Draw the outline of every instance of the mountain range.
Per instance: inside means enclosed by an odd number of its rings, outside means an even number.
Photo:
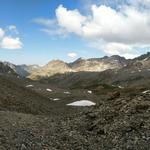
[[[128,61],[123,57],[118,56],[114,55],[116,56],[106,57],[108,56],[101,58],[96,58],[86,59],[80,58],[75,61],[71,63],[66,63],[62,61],[58,60],[55,60],[51,61],[46,65],[38,69],[40,70],[36,71],[33,71],[29,77],[29,78],[33,79],[37,79],[41,77],[47,77],[52,76],[56,74],[61,74],[75,72],[82,72],[80,71],[89,72],[101,72],[110,69],[118,69],[122,68],[122,67],[127,65]]]
[[[37,65],[24,65],[26,64],[20,65],[16,65],[9,62],[5,62],[7,61],[3,62],[0,62],[5,66],[10,67],[14,72],[22,77],[26,77],[32,73],[33,72],[39,69],[41,67]]]
[[[48,63],[42,67],[38,65],[15,65],[11,63],[7,62],[1,62],[1,66],[3,64],[8,67],[9,67],[16,73],[22,77],[27,77],[31,79],[37,79],[45,77],[50,77],[55,75],[58,74],[75,73],[80,72],[102,72],[110,69],[113,70],[117,70],[125,68],[127,68],[131,70],[133,72],[138,69],[139,70],[143,68],[148,69],[149,69],[150,63],[150,52],[147,52],[149,53],[140,56],[134,59],[126,59],[117,55],[111,56],[110,57],[106,56],[102,58],[94,58],[86,59],[80,58],[74,61],[75,62],[67,63],[66,62],[59,60],[53,60]]]
[[[42,82],[51,84],[56,85],[60,87],[67,88],[84,88],[97,87],[102,84],[106,84],[125,87],[133,85],[135,86],[140,84],[144,84],[145,82],[149,83],[150,81],[150,53],[149,53],[142,55],[134,59],[128,59],[128,60],[124,58],[119,56],[115,56],[100,58],[93,59],[83,60],[80,59],[68,65],[74,66],[74,68],[78,69],[82,68],[80,71],[68,72],[64,73],[66,74],[61,74],[59,73],[52,76],[43,76],[36,79],[38,79]],[[95,70],[93,71],[89,70],[89,66],[92,65]],[[108,66],[104,69],[100,70],[101,68],[97,66],[101,66]],[[92,64],[95,64],[95,59],[97,63],[97,65]],[[83,66],[87,66],[84,69],[83,69]]]
[[[126,59],[119,56],[115,56],[99,58],[86,59],[80,58],[71,63],[66,63],[60,60],[54,60],[42,67],[35,65],[16,65],[6,62],[0,62],[0,126],[0,149],[4,150],[15,149],[13,150],[40,149],[52,149],[56,150],[65,149],[86,149],[100,150],[111,149],[133,149],[138,150],[142,149],[149,150],[150,124],[150,52],[133,59]],[[32,77],[39,80],[32,80],[28,78]],[[89,101],[91,105],[89,107]]]

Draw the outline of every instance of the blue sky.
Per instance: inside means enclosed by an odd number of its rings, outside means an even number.
[[[135,36],[141,35],[142,31],[146,32],[149,27],[146,23],[142,25],[142,16],[146,17],[146,7],[142,12],[138,10],[139,6],[135,1],[131,6],[127,6],[125,1],[121,3],[116,0],[114,2],[107,0],[103,1],[97,0],[49,0],[2,0],[0,7],[1,12],[0,15],[0,60],[12,62],[16,64],[44,64],[53,59],[61,59],[65,61],[72,61],[80,57],[88,58],[91,57],[101,57],[105,55],[121,54],[124,56],[136,56],[147,51],[150,47],[147,39],[150,37],[148,32],[146,37],[143,34],[143,40]],[[131,31],[132,34],[136,35],[129,39],[125,33],[122,37],[118,36],[124,29],[115,30],[115,35],[111,32],[118,25],[114,24],[115,19],[119,22],[123,22],[124,26],[122,28],[125,26],[127,21],[123,21],[127,19],[130,27],[127,31]],[[132,26],[136,26],[136,22],[141,24],[142,28],[138,35],[133,29]],[[134,15],[141,14],[141,18],[137,16],[137,21],[132,21],[132,14],[126,14],[128,11]],[[126,19],[122,14],[128,15]],[[94,20],[102,20],[100,23]],[[111,17],[114,18],[110,23]],[[128,8],[123,7],[125,4]],[[100,16],[96,14],[103,14]],[[105,20],[107,17],[109,21]]]
[[[75,0],[71,0],[74,4],[66,2],[66,1],[47,0],[3,0],[3,1],[0,6],[1,13],[0,14],[0,25],[4,30],[7,26],[11,25],[15,25],[20,34],[21,39],[23,42],[23,48],[18,50],[12,50],[0,49],[0,59],[3,60],[7,60],[16,63],[30,63],[28,64],[36,63],[43,64],[47,62],[52,59],[62,59],[67,61],[71,61],[67,56],[67,52],[74,51],[80,52],[82,50],[86,49],[86,46],[81,41],[76,38],[66,39],[61,38],[57,39],[55,37],[55,40],[40,31],[38,25],[34,24],[32,21],[33,19],[41,17],[48,18],[53,18],[55,15],[55,10],[58,6],[59,4],[63,4],[67,7],[70,8],[74,8],[75,5],[78,5]],[[80,44],[75,44],[75,42],[79,43]]]

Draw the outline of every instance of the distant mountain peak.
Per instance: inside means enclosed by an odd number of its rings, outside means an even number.
[[[9,63],[4,62],[0,62],[0,74],[11,74],[15,75],[16,74],[12,68],[10,67],[8,66],[10,65],[6,65]]]
[[[68,64],[63,61],[58,59],[57,60],[53,60],[47,63],[44,67],[44,68],[49,67],[56,66],[54,67],[65,66]]]
[[[120,58],[124,59],[126,58],[118,55],[113,55],[109,57],[111,58],[120,59]]]
[[[75,61],[71,63],[69,63],[69,66],[74,70],[77,72],[80,71],[88,71],[99,72],[109,69],[117,69],[122,67],[127,64],[127,60],[123,57],[117,56],[119,55],[115,55],[113,56],[109,56],[111,57],[105,56],[101,58],[94,58],[84,59],[80,58]]]
[[[8,62],[4,62],[3,64],[10,67],[13,70],[18,74],[21,76],[27,77],[28,76],[35,76],[33,77],[40,76],[42,77],[47,76],[51,76],[55,74],[63,74],[69,72],[100,72],[111,69],[112,70],[117,70],[126,66],[131,69],[132,68],[149,68],[150,64],[150,52],[147,52],[149,53],[140,56],[134,59],[129,59],[131,60],[125,59],[125,58],[118,55],[106,56],[105,56],[101,58],[93,58],[85,59],[81,57],[71,63],[67,63],[61,60],[57,59],[53,60],[49,62],[45,65],[40,67],[41,66],[35,65],[24,65],[26,64],[20,65],[15,65],[13,64]]]
[[[150,52],[147,52],[147,53],[140,56],[134,59],[135,60],[143,60],[147,58],[150,58]]]

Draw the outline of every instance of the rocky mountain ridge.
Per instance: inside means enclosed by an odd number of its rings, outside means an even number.
[[[85,72],[101,72],[110,69],[119,69],[127,65],[128,64],[128,60],[127,60],[123,57],[121,57],[116,55],[114,56],[100,58],[96,58],[86,59],[80,58],[75,61],[71,63],[66,63],[60,60],[55,60],[51,61],[46,65],[40,68],[38,71],[32,72],[29,78],[33,79],[37,79],[43,77],[47,77],[52,76],[56,74],[60,74],[76,72],[84,71]]]
[[[13,71],[22,77],[26,77],[32,73],[34,71],[36,71],[41,67],[37,65],[24,65],[26,64],[20,65],[16,65],[9,62],[5,62],[7,61],[3,62],[0,63],[2,63],[6,66],[10,67]]]
[[[102,58],[96,58],[84,59],[80,58],[74,62],[69,64],[69,66],[78,72],[79,71],[84,71],[99,72],[109,69],[118,69],[122,67],[127,65],[127,60],[123,57],[119,57],[121,56],[113,55],[115,56],[108,57],[106,56]]]
[[[149,56],[147,55],[132,60],[128,60],[128,64],[119,69],[110,69],[100,72],[71,72],[63,74],[59,74],[45,78],[45,82],[40,81],[42,80],[35,81],[25,78],[14,76],[15,73],[13,69],[6,64],[0,63],[0,122],[0,150],[16,150],[37,149],[58,150],[62,149],[81,150],[110,150],[114,149],[120,150],[124,149],[127,150],[149,150],[150,144],[150,79],[149,60]],[[57,60],[50,63],[40,69],[52,68],[60,72],[61,68],[70,69],[69,65]],[[93,102],[95,106],[71,106],[70,104],[81,101],[80,100]],[[103,61],[109,58],[105,57]],[[60,88],[59,85],[65,86]],[[140,63],[141,65],[136,65]]]
[[[15,74],[14,70],[12,68],[5,64],[1,62],[0,63],[0,74]]]
[[[53,84],[61,87],[70,88],[85,88],[93,86],[96,87],[102,84],[110,84],[112,85],[125,87],[126,86],[133,85],[135,86],[141,84],[145,82],[149,83],[150,79],[150,64],[149,53],[148,53],[141,56],[131,60],[128,60],[126,65],[123,66],[118,69],[108,69],[101,72],[97,71],[98,72],[93,72],[89,71],[85,72],[86,71],[75,72],[63,74],[59,74],[49,77],[41,78],[41,81],[44,82]]]
[[[37,79],[45,77],[50,77],[57,74],[62,74],[78,72],[102,72],[110,69],[113,70],[118,70],[126,68],[131,71],[140,70],[143,68],[144,69],[149,69],[150,63],[150,52],[147,52],[149,53],[140,56],[134,59],[126,59],[117,55],[109,56],[111,57],[106,56],[101,58],[92,58],[86,59],[80,58],[71,63],[67,63],[63,61],[59,60],[53,60],[41,67],[37,65],[15,65],[11,63],[7,62],[0,62],[3,63],[5,65],[9,66],[11,69],[19,75],[23,77],[27,77],[33,79]]]
[[[101,73],[101,72],[109,70],[113,70],[113,72],[115,72],[119,70],[128,70],[129,72],[142,71],[140,70],[145,69],[149,70],[150,62],[150,53],[148,52],[149,53],[140,56],[134,59],[126,59],[117,55],[109,56],[111,57],[106,56],[102,58],[94,58],[86,59],[80,58],[75,61],[71,63],[66,63],[62,61],[58,60],[52,61],[50,62],[41,69],[38,71],[32,72],[29,78],[33,79],[37,79],[54,76],[58,74],[69,74],[81,72],[97,72]]]

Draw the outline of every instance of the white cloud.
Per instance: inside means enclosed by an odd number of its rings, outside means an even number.
[[[122,55],[119,56],[122,56],[128,59],[132,59],[137,57],[141,55],[139,54],[134,54],[130,53],[126,53]]]
[[[122,54],[120,53],[125,54],[127,52],[128,52],[132,51],[131,47],[125,44],[117,43],[109,43],[105,45],[104,48],[105,52],[111,55],[113,54],[118,55]]]
[[[103,48],[104,52],[109,55],[118,55],[123,56],[127,58],[133,58],[138,56],[139,55],[135,53],[137,53],[135,47],[134,49],[134,45],[131,46],[131,45],[120,43],[106,43],[106,46],[104,43]]]
[[[65,36],[73,33],[74,34],[87,41],[87,44],[102,51],[108,55],[118,54],[123,56],[132,57],[139,55],[138,49],[145,47],[150,48],[150,15],[149,17],[150,11],[150,0],[127,0],[129,1],[123,0],[124,1],[116,0],[112,1],[108,0],[101,0],[103,1],[95,0],[80,0],[87,5],[89,12],[84,14],[84,15],[80,13],[79,9],[69,10],[61,5],[57,8],[55,12],[56,14],[56,18],[51,20],[52,19],[39,19],[35,20],[35,22],[44,26],[41,30],[50,35]],[[114,6],[113,8],[110,6]]]
[[[150,47],[150,19],[149,15],[150,11],[146,9],[142,10],[142,12],[139,8],[135,7],[135,2],[134,5],[121,5],[123,6],[118,9],[117,10],[112,8],[108,6],[102,5],[98,6],[94,5],[91,6],[91,15],[85,16],[82,15],[77,9],[73,10],[68,10],[61,5],[56,9],[56,17],[58,24],[59,28],[62,29],[66,30],[66,32],[75,34],[91,43],[95,43],[95,41],[97,41],[97,45],[100,44],[104,44],[100,46],[95,47],[102,50],[107,54],[110,55],[117,54],[121,54],[125,56],[133,56],[137,54],[137,52],[134,47],[139,48],[145,45],[149,45],[147,46]],[[145,1],[145,3],[148,2],[150,3],[150,1]]]
[[[22,44],[19,38],[16,38],[8,37],[7,36],[3,38],[0,44],[0,48],[9,49],[18,49],[22,48]]]
[[[61,5],[56,9],[56,15],[58,23],[59,26],[65,29],[70,33],[76,33],[80,35],[82,34],[82,26],[85,21],[86,21],[86,17],[81,15],[79,11],[77,9],[73,10],[69,11],[71,10],[68,10]]]
[[[67,54],[70,58],[73,58],[77,57],[77,53],[73,52],[71,52]]]
[[[4,36],[5,32],[1,27],[0,29],[0,38],[2,38]]]
[[[149,27],[150,20],[149,15],[143,12],[139,12],[139,11],[133,8],[129,7],[121,8],[124,10],[116,11],[116,10],[106,6],[102,5],[100,6],[92,5],[91,12],[92,10],[92,14],[89,18],[89,16],[83,16],[76,10],[68,10],[62,6],[59,6],[56,11],[56,15],[58,22],[58,23],[61,28],[65,28],[68,32],[72,32],[87,39],[103,39],[103,40],[108,42],[129,43],[134,43],[141,42],[139,43],[148,42],[149,44],[150,34],[150,25]]]
[[[16,26],[15,25],[11,25],[6,28],[6,33],[1,27],[0,30],[0,48],[7,49],[21,49],[23,45],[19,37],[17,37],[15,36],[19,34],[19,33]]]

